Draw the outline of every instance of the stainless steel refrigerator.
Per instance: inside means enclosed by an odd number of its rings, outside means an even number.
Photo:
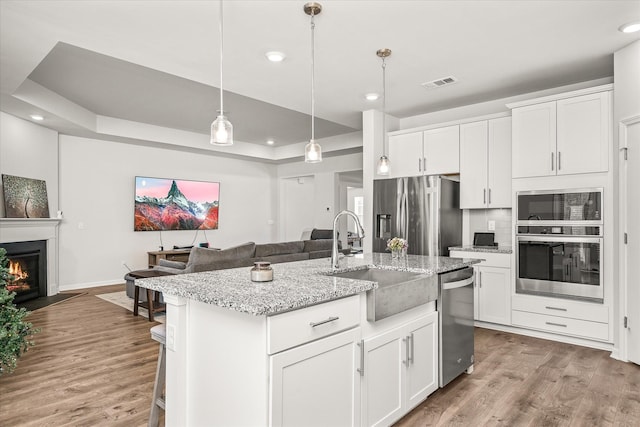
[[[460,246],[462,242],[462,212],[459,206],[459,182],[442,176],[421,176],[379,180],[374,180],[374,194],[373,201],[374,221],[373,252],[386,252],[386,241],[394,236],[408,239],[408,254],[436,256],[448,256],[450,246]]]

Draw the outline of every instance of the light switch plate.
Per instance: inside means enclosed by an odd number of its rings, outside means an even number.
[[[495,221],[493,220],[488,220],[487,225],[488,231],[495,231]]]

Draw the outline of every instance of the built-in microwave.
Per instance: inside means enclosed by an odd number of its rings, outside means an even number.
[[[517,220],[520,225],[530,221],[560,222],[575,221],[583,223],[587,221],[594,223],[601,223],[603,219],[602,200],[603,188],[592,188],[590,189],[575,189],[563,191],[554,190],[548,191],[534,191],[518,192],[517,197]]]
[[[522,192],[517,194],[516,259],[516,292],[519,293],[585,300],[602,303],[604,298],[603,277],[603,234],[602,201],[603,192],[601,188],[579,190]]]

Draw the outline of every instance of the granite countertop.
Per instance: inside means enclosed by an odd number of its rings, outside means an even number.
[[[479,252],[491,253],[495,253],[512,254],[513,251],[511,246],[475,246],[471,245],[469,246],[451,247],[447,248],[451,251]]]
[[[329,258],[272,264],[274,280],[270,282],[251,282],[249,267],[140,279],[135,280],[137,286],[254,315],[271,315],[361,293],[378,287],[376,282],[335,277],[330,276],[332,272]],[[434,275],[466,267],[479,262],[480,260],[456,258],[409,255],[399,260],[392,260],[389,253],[373,253],[341,258],[339,272],[343,272],[364,269],[369,267]]]

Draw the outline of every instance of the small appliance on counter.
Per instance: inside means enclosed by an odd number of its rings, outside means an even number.
[[[478,246],[489,247],[498,246],[495,240],[495,233],[489,232],[474,232],[473,246]]]

